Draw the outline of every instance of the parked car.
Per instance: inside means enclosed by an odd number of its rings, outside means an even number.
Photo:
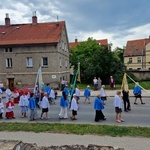
[[[20,97],[23,93],[24,91],[26,94],[30,93],[28,94],[34,93],[34,90],[35,86],[31,85],[29,86],[25,86],[21,88],[18,90],[19,94]],[[44,95],[44,91],[42,91],[41,94],[41,99],[42,99]]]

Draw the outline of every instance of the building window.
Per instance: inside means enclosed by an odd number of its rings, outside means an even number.
[[[132,58],[129,58],[129,63],[132,63]]]
[[[62,65],[61,56],[59,59],[60,68]]]
[[[65,66],[67,69],[68,65],[68,62],[66,58],[65,62]]]
[[[4,51],[7,52],[12,52],[12,48],[5,48]]]
[[[61,46],[64,51],[64,43],[63,40]]]
[[[12,58],[7,58],[6,61],[6,66],[7,68],[11,68],[12,66]]]
[[[48,58],[47,57],[43,57],[42,60],[42,66],[48,66]]]
[[[137,57],[137,63],[141,63],[141,57]]]
[[[26,66],[29,67],[33,67],[33,61],[32,57],[27,57],[26,60]]]

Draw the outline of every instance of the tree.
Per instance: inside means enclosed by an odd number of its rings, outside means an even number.
[[[119,57],[118,57],[117,53],[113,52],[112,53],[109,49],[108,51],[108,46],[100,46],[96,41],[91,38],[88,38],[87,41],[82,42],[76,46],[77,47],[71,49],[70,62],[72,67],[73,65],[75,70],[77,67],[78,62],[80,62],[81,80],[84,83],[89,82],[87,83],[92,82],[92,81],[95,76],[97,77],[101,77],[103,84],[108,84],[108,80],[110,75],[117,76],[121,74],[122,70],[122,64]]]

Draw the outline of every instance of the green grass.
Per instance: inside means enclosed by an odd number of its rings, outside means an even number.
[[[97,135],[120,136],[124,136],[141,137],[150,137],[150,127],[129,127],[113,125],[98,125],[80,124],[68,124],[50,123],[37,123],[39,122],[33,123],[19,123],[21,122],[7,123],[3,122],[1,123],[0,124],[0,131],[10,131],[14,132],[18,131],[35,132],[37,133],[42,132],[56,133],[73,134],[81,135],[88,134]]]
[[[141,86],[145,89],[149,90],[150,88],[150,81],[143,81],[139,82],[140,85]],[[85,89],[87,85],[90,85],[90,88],[93,89],[93,85],[91,84],[87,84],[77,83],[77,85],[78,85],[80,89]],[[133,89],[135,85],[135,83],[128,83],[129,87],[129,89]],[[116,84],[116,89],[121,89],[121,84]],[[110,89],[110,86],[109,85],[105,85],[105,89]]]

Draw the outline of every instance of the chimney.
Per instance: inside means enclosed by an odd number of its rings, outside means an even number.
[[[78,41],[77,37],[75,40],[75,43],[79,42]]]
[[[10,26],[10,20],[9,15],[10,14],[6,13],[5,24],[6,26]]]
[[[37,24],[37,22],[36,11],[33,12],[32,20],[32,24]]]

